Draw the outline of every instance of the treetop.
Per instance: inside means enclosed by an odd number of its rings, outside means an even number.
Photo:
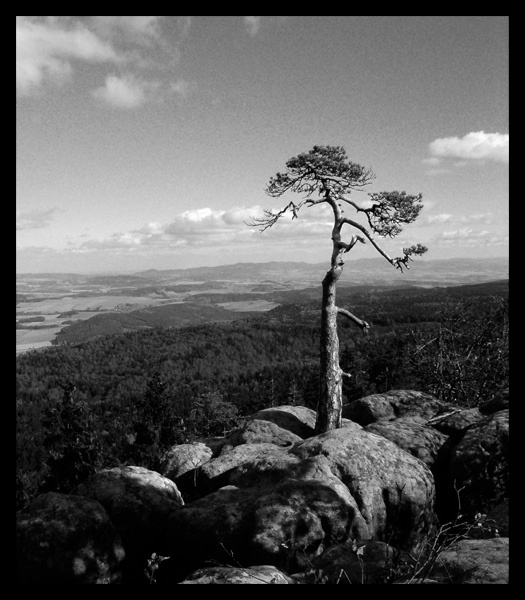
[[[297,202],[291,201],[282,209],[277,212],[265,209],[263,218],[254,218],[249,225],[260,227],[261,232],[273,226],[285,213],[292,212],[292,218],[297,218],[299,212],[303,207],[326,203],[330,205],[334,214],[334,227],[332,233],[335,255],[339,256],[342,251],[347,252],[353,248],[357,241],[364,243],[366,237],[373,247],[393,265],[400,269],[407,268],[411,255],[423,255],[428,249],[420,244],[404,248],[402,257],[392,258],[386,254],[373,238],[372,233],[384,238],[388,237],[393,238],[402,232],[402,225],[414,222],[423,208],[422,201],[422,194],[411,195],[403,191],[368,193],[371,203],[366,206],[355,202],[348,197],[353,190],[360,190],[376,178],[372,170],[350,161],[344,148],[340,146],[315,145],[311,150],[293,157],[286,162],[286,173],[279,172],[270,179],[265,191],[272,197],[279,197],[289,191],[304,194],[303,199]],[[344,208],[351,207],[357,212],[365,215],[370,231],[360,223],[347,217]],[[341,238],[341,231],[344,225],[348,225],[365,235],[354,235],[349,243],[342,243]]]

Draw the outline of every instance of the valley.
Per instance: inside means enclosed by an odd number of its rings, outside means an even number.
[[[319,298],[321,281],[328,267],[327,263],[281,262],[239,263],[232,265],[158,271],[151,270],[130,274],[99,274],[85,275],[66,273],[34,274],[18,274],[16,284],[16,354],[36,348],[48,347],[61,341],[80,341],[96,336],[154,327],[171,327],[238,320],[267,312],[278,307]],[[400,272],[381,259],[360,259],[347,261],[339,289],[344,294],[411,288],[421,290],[482,283],[507,279],[509,270],[508,258],[479,260],[465,259],[414,261],[409,271]]]

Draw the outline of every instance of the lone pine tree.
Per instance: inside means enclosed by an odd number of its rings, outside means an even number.
[[[368,323],[336,304],[336,285],[343,271],[344,262],[343,256],[357,244],[369,242],[390,264],[399,269],[407,268],[412,255],[421,255],[428,249],[419,244],[403,249],[403,256],[392,258],[380,247],[371,234],[392,238],[402,232],[402,225],[414,222],[422,209],[422,194],[412,195],[399,191],[372,193],[368,194],[370,201],[365,204],[350,200],[351,191],[361,190],[375,178],[373,171],[350,161],[344,148],[336,146],[315,146],[307,153],[303,153],[288,160],[285,173],[278,173],[270,179],[265,191],[269,196],[277,198],[290,191],[302,194],[303,198],[298,202],[290,201],[281,211],[264,210],[263,217],[252,219],[249,225],[259,227],[261,232],[271,227],[286,214],[291,214],[292,219],[298,218],[299,212],[302,208],[326,204],[332,209],[334,220],[332,235],[333,248],[331,258],[331,267],[322,281],[322,297],[320,351],[320,386],[317,410],[316,433],[321,433],[342,426],[342,379],[351,376],[342,371],[339,362],[339,340],[337,330],[337,315],[344,315],[366,333],[369,327]],[[344,211],[349,208],[365,217],[369,228],[347,216]],[[342,228],[347,225],[355,231],[345,243],[342,239]]]

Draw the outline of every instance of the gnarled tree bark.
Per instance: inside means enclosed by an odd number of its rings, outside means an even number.
[[[315,430],[317,435],[342,426],[342,381],[344,376],[351,377],[342,371],[339,361],[339,340],[337,328],[337,314],[342,314],[366,331],[369,326],[366,322],[356,317],[347,310],[340,308],[336,305],[336,287],[344,266],[343,254],[349,251],[359,238],[355,235],[350,244],[346,244],[341,241],[341,228],[344,223],[339,205],[330,199],[327,192],[326,200],[333,208],[335,221],[332,233],[333,249],[331,260],[331,268],[326,274],[322,282],[322,299],[320,345],[320,378],[319,397]]]

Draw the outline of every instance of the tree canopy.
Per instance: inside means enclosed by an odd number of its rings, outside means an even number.
[[[350,161],[344,148],[337,146],[322,146],[316,145],[308,152],[289,159],[284,173],[279,172],[270,179],[265,191],[271,197],[280,197],[289,192],[295,192],[304,196],[300,201],[292,200],[280,211],[264,210],[264,217],[252,219],[251,225],[259,227],[262,232],[271,227],[284,215],[291,212],[293,218],[298,218],[300,209],[325,203],[332,207],[334,214],[334,235],[340,236],[343,225],[349,225],[359,232],[346,244],[339,240],[337,248],[348,252],[358,241],[364,243],[368,240],[385,259],[398,268],[408,267],[408,263],[412,255],[421,255],[428,249],[420,244],[404,248],[402,257],[391,258],[375,241],[373,234],[383,237],[395,237],[402,232],[402,227],[415,221],[422,210],[422,194],[412,195],[402,191],[368,193],[369,200],[365,203],[359,203],[350,198],[351,193],[356,190],[361,191],[376,178],[372,170]],[[360,222],[346,216],[345,211],[348,207],[365,216],[369,229]]]

